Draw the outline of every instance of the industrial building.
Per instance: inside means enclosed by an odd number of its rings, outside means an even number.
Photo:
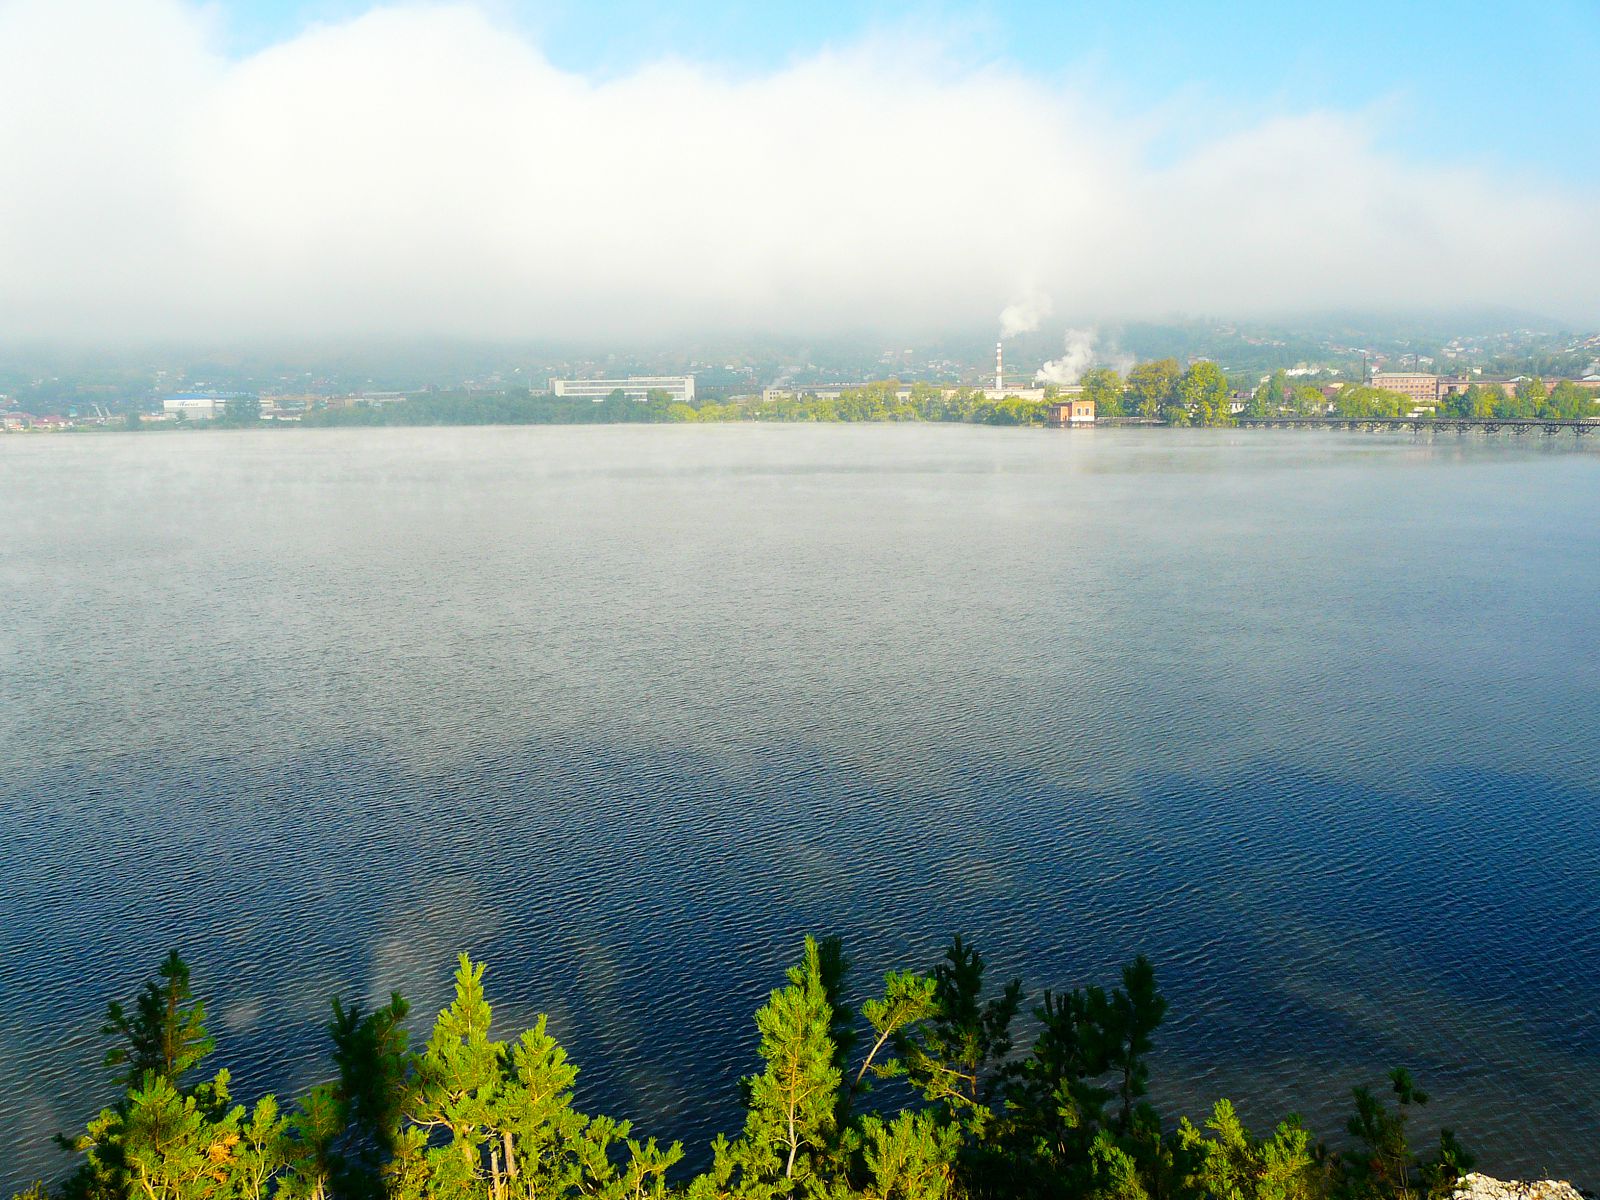
[[[763,388],[762,400],[766,403],[801,399],[808,396],[818,400],[836,400],[848,392],[856,392],[876,385],[868,383],[842,385],[798,385]],[[909,401],[913,395],[912,386],[899,386],[896,390],[896,398],[901,401]],[[957,389],[949,387],[940,387],[941,395],[952,395]]]
[[[553,395],[574,398],[587,398],[599,403],[618,391],[632,401],[646,401],[650,392],[665,392],[673,402],[692,404],[695,397],[695,379],[693,375],[677,376],[633,376],[624,378],[565,380],[550,378],[549,389]]]
[[[1431,373],[1409,372],[1377,372],[1372,375],[1371,386],[1403,395],[1420,404],[1429,405],[1436,403],[1440,396],[1440,377]]]
[[[1049,406],[1047,413],[1047,423],[1053,426],[1066,427],[1092,425],[1096,422],[1096,404],[1094,400],[1078,396]]]

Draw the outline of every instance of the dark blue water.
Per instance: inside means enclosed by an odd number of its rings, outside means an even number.
[[[1352,1086],[1408,1064],[1435,1096],[1423,1124],[1452,1124],[1490,1172],[1600,1179],[1600,451],[1511,439],[1230,432],[648,427],[575,430],[337,431],[0,439],[0,1185],[61,1169],[45,1135],[77,1126],[104,1099],[97,1028],[106,1000],[129,995],[171,945],[189,956],[239,1093],[297,1091],[326,1073],[321,1028],[331,993],[377,1000],[398,987],[427,1015],[444,1002],[458,950],[489,960],[488,991],[508,1037],[543,1010],[582,1067],[580,1102],[635,1118],[644,1132],[699,1141],[735,1124],[733,1083],[755,1063],[752,1015],[807,930],[843,933],[865,989],[886,969],[926,964],[956,929],[1036,988],[1105,980],[1136,951],[1150,954],[1173,1005],[1156,1061],[1157,1097],[1174,1116],[1228,1093],[1258,1125],[1294,1110],[1335,1136]]]

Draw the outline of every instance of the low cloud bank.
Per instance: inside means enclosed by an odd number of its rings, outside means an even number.
[[[530,42],[470,5],[384,8],[308,32],[239,61],[219,55],[206,11],[174,0],[0,0],[0,328],[10,335],[70,337],[415,334],[509,337],[701,332],[989,329],[1009,304],[1015,333],[1053,311],[1069,320],[1191,312],[1246,315],[1301,308],[1505,305],[1581,320],[1600,309],[1600,208],[1574,194],[1480,171],[1419,166],[1382,152],[1372,116],[1314,111],[1226,132],[1152,167],[1156,122],[1106,113],[1069,86],[998,67],[972,67],[935,48],[872,39],[751,78],[671,60],[602,83],[553,67]]]

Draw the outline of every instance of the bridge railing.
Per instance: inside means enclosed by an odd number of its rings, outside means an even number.
[[[1600,428],[1600,420],[1552,418],[1378,417],[1318,417],[1284,416],[1251,417],[1239,416],[1235,420],[1240,427],[1318,428],[1355,430],[1407,429],[1414,431],[1440,430],[1455,432],[1473,431],[1526,433],[1535,430],[1550,434],[1572,430],[1578,437]]]

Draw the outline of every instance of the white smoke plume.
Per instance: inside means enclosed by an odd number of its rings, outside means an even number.
[[[1042,383],[1062,385],[1076,384],[1082,376],[1096,361],[1095,348],[1098,336],[1097,331],[1090,329],[1069,329],[1065,335],[1065,353],[1059,358],[1048,361],[1037,371],[1036,380]]]
[[[1020,334],[1036,331],[1043,319],[1051,314],[1053,306],[1050,296],[1031,290],[1027,295],[1005,307],[999,315],[1001,339],[1009,339]]]

